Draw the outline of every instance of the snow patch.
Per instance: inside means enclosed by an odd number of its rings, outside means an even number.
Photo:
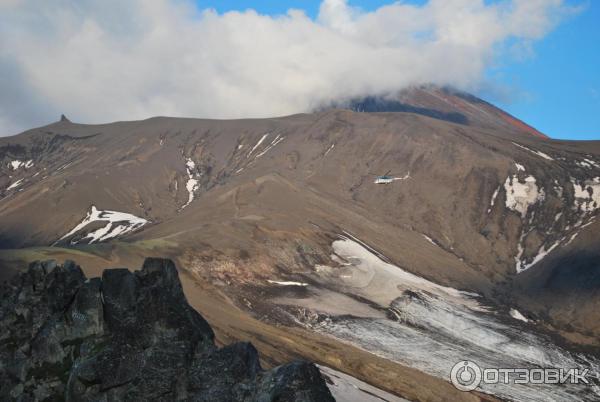
[[[518,171],[523,171],[523,172],[525,171],[525,167],[524,166],[520,164],[515,162],[515,165]]]
[[[15,160],[8,163],[9,168],[10,168],[14,171],[15,171],[22,167],[26,169],[28,169],[34,166],[33,160],[22,161],[18,160]]]
[[[575,161],[575,164],[580,167],[589,169],[600,168],[600,164],[599,163],[587,158],[582,159],[584,160],[579,161]]]
[[[335,400],[339,402],[407,402],[407,400],[398,397],[380,389],[361,381],[354,377],[325,366],[317,365],[323,376],[331,381],[325,381],[329,389]]]
[[[8,166],[13,170],[17,170],[22,164],[22,162],[18,160],[13,161],[9,162]]]
[[[499,186],[494,192],[491,199],[490,206],[487,211],[488,215],[490,213],[495,204],[495,201],[499,192],[500,188]]]
[[[568,246],[574,239],[575,241],[575,239],[579,234],[579,232],[575,232],[570,238],[565,245],[566,246]]]
[[[121,236],[134,231],[149,223],[147,220],[128,213],[106,210],[98,210],[93,204],[91,209],[83,220],[70,231],[59,239],[55,244],[75,234],[93,222],[107,222],[106,225],[89,233],[84,237],[77,241],[71,241],[71,244],[76,244],[84,240],[89,240],[89,243],[100,242]]]
[[[554,182],[554,186],[553,186],[555,193],[559,196],[557,197],[562,198],[563,194],[563,189],[558,180],[555,179]]]
[[[518,147],[528,151],[541,157],[545,159],[553,161],[554,159],[548,155],[540,151],[534,150],[522,145],[512,142],[514,145]]]
[[[427,241],[436,246],[437,246],[436,242],[430,237],[424,234],[421,235],[427,240]]]
[[[510,316],[517,320],[519,320],[524,322],[528,322],[530,321],[517,310],[513,308],[514,309],[510,309],[510,313],[509,311]]]
[[[585,213],[590,213],[600,208],[600,177],[589,180],[578,182],[577,179],[571,177],[571,183],[573,184],[575,200],[573,207],[575,210],[579,210]]]
[[[369,248],[364,243],[344,237],[340,240],[334,241],[332,245],[335,254],[345,260],[353,264],[346,269],[352,277],[345,285],[357,287],[367,291],[367,287],[373,280],[377,280],[377,296],[372,300],[382,305],[388,304],[392,300],[378,298],[386,294],[400,294],[403,290],[423,291],[439,297],[453,299],[455,303],[468,305],[475,309],[478,303],[472,299],[475,294],[436,284],[426,279],[408,272],[397,266],[384,261],[377,252]]]
[[[521,183],[516,175],[508,176],[504,184],[504,188],[506,192],[506,200],[505,204],[507,208],[520,213],[523,218],[527,215],[527,211],[530,205],[532,205],[544,199],[544,194],[543,189],[538,189],[535,177],[529,176],[525,178],[525,183]]]
[[[308,286],[308,283],[299,282],[289,281],[280,281],[268,280],[267,282],[269,283],[278,285],[283,286],[297,286],[304,287]]]
[[[330,151],[333,150],[334,146],[335,148],[335,144],[332,144],[327,150],[324,155],[325,156],[327,156]]]
[[[188,176],[188,179],[186,183],[186,188],[188,192],[188,201],[181,208],[182,211],[185,208],[193,201],[195,197],[195,193],[198,189],[198,180],[196,179],[197,175],[194,173],[195,165],[194,161],[190,158],[187,158],[186,163],[186,168]]]
[[[20,179],[13,183],[6,189],[7,191],[18,187],[19,186],[20,186],[23,181],[23,179]]]
[[[597,168],[600,168],[600,163],[599,163],[595,161],[590,159],[584,158],[584,162],[585,162]]]
[[[596,218],[592,218],[590,221],[582,226],[581,227],[582,229],[587,227],[588,226],[589,226],[594,223],[594,219]]]

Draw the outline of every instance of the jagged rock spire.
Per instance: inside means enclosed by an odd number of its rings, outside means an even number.
[[[150,258],[145,260],[141,270],[132,272],[125,268],[104,270],[101,278],[87,279],[82,269],[70,260],[59,266],[55,261],[35,262],[9,284],[0,288],[0,333],[2,337],[0,344],[0,400],[22,400],[39,401],[43,399],[62,400],[189,400],[223,402],[238,401],[335,402],[318,368],[312,363],[297,361],[266,370],[261,368],[257,350],[248,342],[238,342],[219,349],[214,342],[214,333],[207,321],[187,303],[175,265],[171,260]]]
[[[63,122],[70,122],[70,120],[63,114],[61,114],[60,121]]]

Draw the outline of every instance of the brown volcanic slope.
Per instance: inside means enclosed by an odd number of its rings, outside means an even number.
[[[460,124],[412,113],[359,113],[343,110],[268,119],[225,121],[158,117],[142,121],[87,126],[63,121],[0,140],[0,247],[6,249],[57,244],[99,254],[110,252],[117,261],[123,247],[81,245],[96,237],[116,238],[159,255],[173,256],[199,280],[214,285],[260,318],[261,298],[269,296],[260,285],[272,279],[293,281],[315,271],[317,264],[331,265],[331,241],[344,232],[356,236],[406,270],[443,285],[479,292],[498,306],[518,306],[521,311],[572,340],[598,346],[600,315],[597,308],[599,283],[598,224],[595,220],[600,202],[600,142],[570,142],[549,140],[491,122],[485,113],[477,115],[483,123]],[[73,231],[93,208],[138,216],[108,214],[115,222],[97,221]],[[375,185],[373,175],[388,172],[400,179],[386,185]],[[516,275],[517,260],[520,267],[532,265],[526,272]]]
[[[477,97],[459,90],[428,85],[428,86],[413,87],[402,91],[398,94],[381,97],[370,97],[352,100],[338,105],[354,111],[365,112],[410,112],[456,123],[483,128],[494,129],[520,134],[527,134],[545,138],[549,137],[513,116],[485,101]]]
[[[0,140],[0,246],[10,248],[53,244],[83,220],[93,204],[99,209],[126,212],[151,221],[130,239],[168,239],[193,254],[202,250],[236,256],[244,249],[244,256],[290,260],[299,269],[307,269],[293,254],[298,242],[305,241],[319,254],[331,240],[322,233],[333,235],[345,230],[367,241],[405,269],[444,284],[488,293],[498,285],[515,278],[515,259],[521,246],[523,264],[531,263],[543,247],[547,250],[562,240],[550,255],[552,261],[589,240],[589,253],[597,241],[593,220],[596,213],[594,178],[600,176],[600,143],[552,141],[515,133],[464,126],[406,113],[358,113],[334,110],[317,114],[270,119],[225,121],[163,118],[99,125],[81,125],[64,121]],[[519,192],[530,176],[534,178],[539,198],[522,215],[523,205],[507,208],[506,179]],[[372,173],[384,174],[389,168],[396,177],[411,176],[388,185],[374,185]],[[182,210],[189,199],[187,159],[195,162],[191,173],[197,182],[194,200]],[[285,257],[274,252],[274,245],[284,244],[292,250]],[[13,160],[34,165],[14,169]],[[567,244],[571,236],[581,232],[582,236]],[[544,259],[532,271],[543,271]],[[422,234],[432,238],[436,245],[429,243]]]

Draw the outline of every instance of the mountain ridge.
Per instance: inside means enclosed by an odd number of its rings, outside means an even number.
[[[0,245],[3,249],[55,245],[54,249],[96,253],[118,259],[150,248],[152,252],[171,257],[198,281],[217,287],[247,314],[273,325],[300,326],[314,332],[321,325],[337,331],[335,323],[349,315],[358,317],[350,325],[362,325],[362,320],[377,320],[384,327],[408,324],[394,317],[425,317],[411,314],[419,300],[427,300],[433,310],[437,302],[386,287],[385,294],[360,293],[392,271],[415,275],[438,286],[475,294],[513,326],[512,308],[529,321],[522,326],[538,334],[553,333],[575,348],[584,345],[593,356],[600,330],[596,303],[600,298],[597,288],[589,287],[583,297],[576,297],[578,286],[599,269],[596,256],[600,186],[600,141],[582,143],[541,138],[515,129],[458,124],[413,113],[362,113],[338,109],[271,119],[219,120],[165,118],[101,125],[57,124],[0,140]],[[386,265],[370,279],[352,276],[363,269],[335,253],[341,237],[363,245]],[[573,275],[557,295],[549,278]],[[574,252],[582,256],[572,271],[560,266]],[[376,178],[389,172],[391,183],[376,184]],[[406,364],[406,355],[391,360]]]
[[[360,97],[340,102],[332,102],[332,107],[343,108],[358,112],[403,112],[414,113],[458,124],[479,126],[485,128],[508,129],[542,138],[550,138],[525,122],[484,100],[466,92],[450,87],[441,87],[433,85],[422,85],[408,88],[397,93],[380,96],[372,96]]]

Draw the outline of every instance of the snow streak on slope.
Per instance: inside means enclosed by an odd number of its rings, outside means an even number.
[[[272,141],[270,145],[266,147],[263,151],[256,155],[254,159],[257,159],[261,157],[278,144],[283,140],[286,138],[284,137],[283,137],[278,134],[274,140]],[[258,147],[262,141],[262,140],[257,144]]]
[[[197,176],[194,171],[195,167],[194,161],[190,157],[186,161],[186,170],[188,175],[188,179],[186,183],[186,188],[188,192],[188,201],[181,208],[182,211],[186,207],[193,201],[195,196],[195,192],[198,188],[198,181],[195,177]]]
[[[430,237],[424,234],[421,235],[430,243],[435,246],[437,246],[436,242]]]
[[[252,154],[261,144],[264,140],[268,137],[269,133],[265,133],[267,134],[264,134],[249,152],[247,157],[249,158]]]
[[[305,287],[309,285],[307,283],[291,281],[282,281],[268,280],[267,282],[271,284],[274,284],[282,286],[296,286]]]
[[[519,252],[516,258],[515,256],[516,264],[516,269],[518,274],[530,268],[539,262],[544,258],[557,247],[558,247],[563,239],[556,242],[547,249],[545,245],[542,245],[538,251],[538,252],[531,262],[529,263],[524,262],[521,258],[523,253],[523,249],[521,245],[522,240],[521,238],[519,245]]]
[[[519,311],[515,309],[511,309],[509,313],[514,319],[519,320],[525,322],[529,322],[529,320],[524,316]]]
[[[130,233],[149,223],[147,220],[128,213],[106,210],[98,210],[93,204],[90,211],[85,218],[69,232],[60,238],[55,244],[72,236],[83,231],[90,224],[94,222],[108,222],[100,228],[87,233],[84,232],[85,236],[75,240],[71,240],[71,244],[75,244],[85,242],[90,243],[101,242]]]
[[[554,161],[554,159],[548,155],[540,151],[534,150],[522,145],[512,142],[514,145],[520,148],[528,151],[545,159],[548,160]]]
[[[6,190],[10,190],[18,187],[23,181],[23,179],[20,179],[10,185]]]
[[[474,294],[436,284],[384,261],[361,244],[348,238],[334,242],[332,246],[337,259],[348,263],[338,267],[319,267],[316,279],[329,288],[335,285],[345,295],[354,295],[357,301],[372,303],[388,309],[387,319],[377,315],[336,314],[334,310],[328,310],[322,296],[313,307],[320,318],[306,323],[317,331],[325,333],[378,355],[447,380],[454,363],[469,359],[484,368],[588,368],[593,373],[588,377],[598,383],[598,372],[600,361],[590,356],[571,353],[553,344],[550,338],[535,332],[533,325],[514,319],[516,314],[495,311]],[[482,384],[480,390],[508,399],[521,400],[573,400],[596,401],[600,396],[600,392],[591,386],[571,385],[522,385],[511,383],[507,384]]]
[[[489,209],[488,207],[487,213],[489,214],[494,206],[495,204],[496,199],[500,189],[500,187],[498,187],[494,192],[491,199]]]

